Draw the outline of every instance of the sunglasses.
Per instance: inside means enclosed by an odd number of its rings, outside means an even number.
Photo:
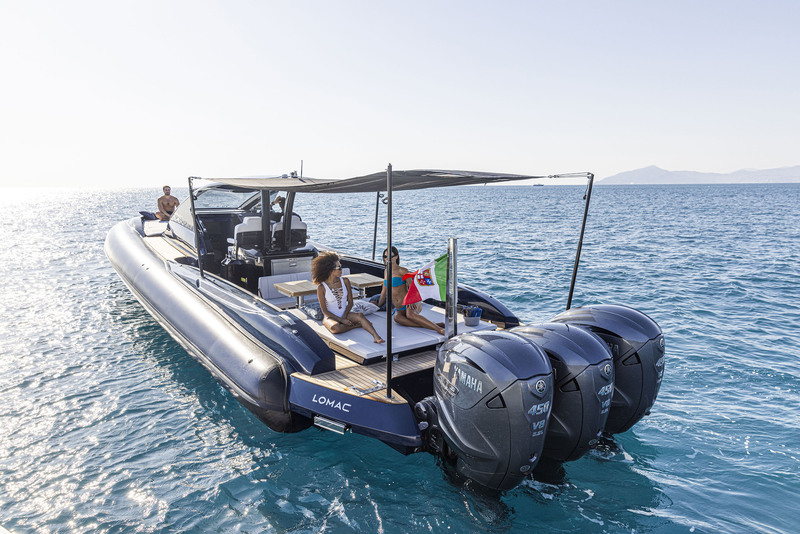
[[[334,270],[342,270],[342,266],[340,265],[335,265],[334,268]]]
[[[387,259],[387,255],[384,254],[383,257],[384,261],[385,260]],[[392,254],[392,257],[396,257],[399,255],[395,254]]]

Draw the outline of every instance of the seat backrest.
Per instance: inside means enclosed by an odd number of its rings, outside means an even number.
[[[301,273],[286,273],[288,274],[274,275],[259,278],[259,296],[266,300],[278,299],[286,296],[281,293],[273,287],[275,283],[291,281],[302,279],[310,278],[310,273],[305,273],[305,278],[299,278]]]
[[[297,215],[293,215],[291,222],[291,231],[290,246],[295,247],[305,246],[307,237],[307,226]],[[273,230],[273,238],[275,243],[279,246],[281,246],[283,241],[283,226],[284,228],[283,219],[279,222],[275,223]]]
[[[234,238],[237,246],[244,249],[259,247],[263,244],[263,236],[261,224],[261,217],[255,216],[247,217],[239,224],[234,227]]]
[[[235,226],[234,233],[236,234],[244,232],[261,231],[261,217],[257,216],[251,216],[249,217],[245,217],[241,223]]]
[[[293,215],[291,223],[293,230],[298,229],[307,230],[307,225],[302,221],[298,215]],[[273,231],[283,230],[283,219],[275,224]]]

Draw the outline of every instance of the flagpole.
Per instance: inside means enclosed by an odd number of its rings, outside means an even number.
[[[391,282],[393,277],[392,270],[393,259],[392,252],[392,166],[390,162],[387,168],[387,200],[388,204],[387,215],[387,246],[386,277],[384,282],[387,295],[385,302],[386,312],[386,329],[387,333],[386,344],[386,394],[387,398],[392,398],[391,382],[392,378],[392,288]]]
[[[451,236],[448,241],[448,253],[445,310],[446,314],[445,329],[445,335],[448,339],[458,335],[457,330],[457,312],[456,314],[458,296],[457,285],[457,238]]]

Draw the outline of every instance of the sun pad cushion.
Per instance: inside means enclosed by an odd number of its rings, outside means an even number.
[[[375,344],[370,334],[362,328],[357,328],[341,334],[333,334],[319,322],[307,318],[306,314],[298,310],[289,310],[293,315],[302,320],[322,337],[345,349],[366,359],[374,358],[385,354],[385,344]],[[392,326],[393,337],[392,342],[392,352],[396,353],[424,347],[432,347],[445,341],[445,337],[430,329],[403,326],[393,321]],[[382,338],[386,340],[386,312],[379,311],[367,317],[374,326],[376,331]],[[496,325],[482,320],[476,327],[465,326],[462,315],[458,315],[457,329],[458,333],[470,332],[480,330],[496,330]],[[444,309],[423,304],[423,310],[421,314],[433,322],[444,322]]]

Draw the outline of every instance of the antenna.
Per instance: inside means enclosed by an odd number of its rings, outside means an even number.
[[[303,175],[303,161],[301,158],[301,165],[300,178],[302,181]]]

